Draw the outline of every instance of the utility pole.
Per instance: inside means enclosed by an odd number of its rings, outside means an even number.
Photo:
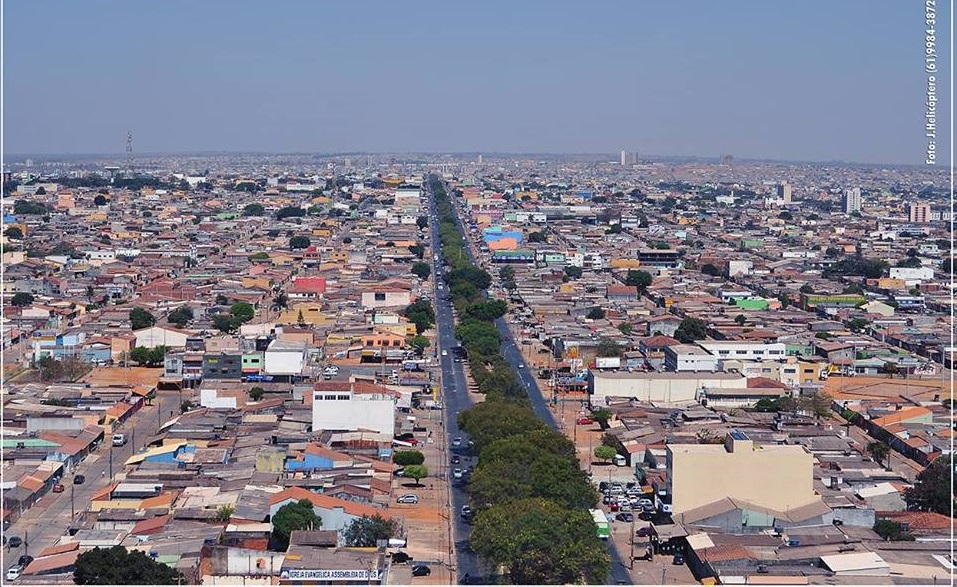
[[[75,518],[74,496],[75,484],[71,482],[71,524],[72,524]]]
[[[114,447],[111,440],[110,450],[109,461],[109,473],[110,479],[112,482],[113,476],[113,451]]]

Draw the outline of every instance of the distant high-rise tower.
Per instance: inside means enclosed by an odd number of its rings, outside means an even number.
[[[478,165],[482,165],[483,163],[483,157],[480,153],[477,158],[477,163]]]
[[[921,202],[913,203],[908,205],[908,213],[909,221],[913,223],[925,223],[930,222],[931,216],[931,207],[928,203]]]
[[[620,155],[620,165],[624,166],[627,165],[627,156],[628,154],[626,150],[621,150]]]
[[[782,183],[777,186],[777,195],[783,202],[783,206],[788,206],[791,204],[792,192],[792,188],[787,181],[783,181]]]
[[[128,173],[132,176],[134,173],[133,141],[133,136],[131,132],[128,132],[127,139],[126,153],[127,157],[126,165]]]
[[[860,188],[851,188],[844,191],[843,207],[846,214],[850,214],[856,212],[860,212],[862,207],[862,197]]]

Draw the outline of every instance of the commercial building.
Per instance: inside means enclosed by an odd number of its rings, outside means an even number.
[[[736,430],[728,432],[724,445],[704,444],[670,444],[666,447],[667,485],[674,513],[680,513],[727,498],[743,500],[755,505],[783,512],[809,504],[819,499],[813,489],[813,455],[802,446],[788,445],[756,445],[744,434]]]
[[[395,414],[397,394],[383,387],[366,383],[343,381],[325,381],[315,383],[312,408],[313,431],[324,430],[370,430],[393,435],[395,430]]]
[[[909,222],[916,223],[927,223],[931,221],[931,207],[928,203],[918,202],[916,203],[910,203],[908,206],[908,216]]]

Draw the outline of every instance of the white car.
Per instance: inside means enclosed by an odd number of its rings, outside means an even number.
[[[455,437],[452,442],[452,446],[455,447],[460,447],[462,443],[462,438],[460,437]]]
[[[18,565],[12,567],[7,571],[6,576],[6,581],[13,581],[19,578],[22,571],[22,567]]]
[[[442,350],[441,355],[444,356],[448,356],[448,351],[446,350]]]
[[[463,477],[463,473],[461,469],[456,467],[453,471],[453,478],[456,479],[460,479]]]
[[[419,500],[418,496],[414,494],[407,494],[401,496],[397,498],[397,503],[404,504],[417,504]]]
[[[526,366],[522,363],[518,365],[519,370],[520,369],[524,369],[525,367]]]

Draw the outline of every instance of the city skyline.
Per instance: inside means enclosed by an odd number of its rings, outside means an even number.
[[[227,13],[218,2],[196,6],[174,3],[158,8],[102,2],[78,6],[57,2],[8,4],[4,24],[7,50],[4,147],[8,153],[41,155],[122,154],[127,130],[133,133],[137,153],[398,153],[616,154],[620,148],[644,157],[716,158],[726,154],[745,160],[913,165],[924,162],[923,110],[924,92],[922,10],[894,3],[847,1],[835,6],[821,2],[790,7],[737,1],[717,7],[699,2],[680,17],[663,5],[606,3],[601,11],[570,3],[524,5],[484,4],[482,9],[420,2],[412,10],[383,3],[351,6],[296,6],[295,19],[251,2]],[[950,125],[947,108],[938,108],[941,139]],[[32,22],[43,22],[43,43],[34,42]],[[948,145],[939,141],[938,165],[949,160]],[[947,31],[938,30],[938,48],[949,47]],[[949,104],[946,84],[937,84],[941,104]],[[847,27],[866,12],[864,26]],[[940,61],[940,72],[949,71],[949,62]],[[950,21],[941,11],[937,22]]]

